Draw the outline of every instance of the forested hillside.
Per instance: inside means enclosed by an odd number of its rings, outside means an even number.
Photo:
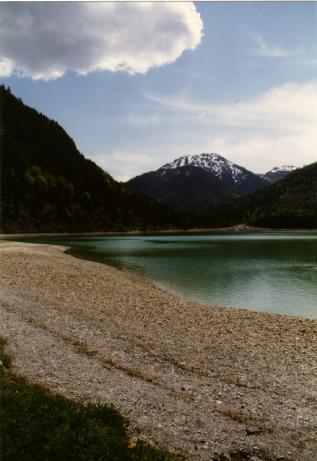
[[[82,155],[77,149],[73,141],[59,124],[27,106],[4,86],[0,86],[0,106],[1,110],[0,129],[0,231],[8,233],[21,232],[73,232],[123,230],[148,230],[174,228],[208,227],[247,223],[255,226],[277,228],[317,228],[317,163],[294,171],[284,178],[250,195],[219,207],[220,202],[233,200],[234,195],[216,179],[210,180],[208,174],[191,165],[168,171],[159,178],[165,189],[158,187],[154,172],[144,176],[153,196],[161,196],[174,207],[185,210],[189,202],[192,215],[179,213],[117,182],[93,162]],[[182,195],[176,197],[175,190],[185,190]]]
[[[226,224],[241,222],[245,222],[251,225],[262,227],[279,228],[317,228],[317,162],[303,168],[298,169],[279,181],[255,193],[237,201],[230,207],[224,211]]]
[[[182,211],[188,211],[202,214],[207,213],[212,213],[217,205],[227,202],[233,199],[237,196],[217,178],[200,168],[190,165],[188,165],[166,171],[162,175],[160,171],[156,172],[149,172],[131,179],[127,184],[134,190],[143,193],[175,208]]]
[[[0,131],[0,146],[1,176],[0,193],[1,215],[0,228],[2,232],[32,232],[91,231],[165,228],[186,226],[185,218],[153,200],[130,190],[125,186],[117,182],[94,163],[83,156],[77,149],[73,141],[59,124],[26,105],[18,98],[11,94],[11,90],[0,85],[0,106],[1,110]]]

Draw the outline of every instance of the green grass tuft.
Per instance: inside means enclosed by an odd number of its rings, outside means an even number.
[[[172,461],[173,457],[162,450],[139,441],[134,448],[129,448],[130,442],[128,432],[128,420],[124,417],[111,405],[89,405],[85,406],[58,395],[52,394],[41,387],[30,383],[1,368],[2,385],[0,415],[2,440],[0,449],[2,461],[133,461]],[[10,365],[9,357],[5,354],[4,349],[5,342],[0,340],[0,357],[6,368]]]
[[[6,369],[10,368],[11,364],[11,359],[9,355],[5,352],[5,348],[6,342],[3,338],[0,337],[0,358],[1,364],[0,366]]]

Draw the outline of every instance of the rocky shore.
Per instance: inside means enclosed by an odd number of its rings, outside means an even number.
[[[77,259],[64,253],[65,247],[8,242],[2,241],[0,245],[0,335],[8,340],[8,351],[12,354],[16,372],[54,391],[77,400],[113,403],[129,416],[135,433],[147,440],[154,441],[189,460],[268,460],[311,461],[317,458],[317,320],[283,316],[238,309],[223,309],[188,301],[162,290],[147,280],[102,264]]]

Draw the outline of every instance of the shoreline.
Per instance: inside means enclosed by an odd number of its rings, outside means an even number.
[[[281,456],[286,460],[312,460],[317,454],[317,440],[314,434],[317,374],[315,353],[317,344],[317,321],[309,318],[260,312],[237,308],[225,308],[189,301],[158,287],[146,278],[99,263],[73,257],[65,252],[67,248],[62,246],[2,241],[0,245],[0,298],[3,315],[0,326],[0,334],[8,339],[9,350],[13,355],[17,372],[65,396],[85,401],[112,402],[130,416],[135,431],[149,441],[157,441],[174,452],[183,454],[190,460],[209,460],[217,453],[245,450],[261,459],[274,460]]]
[[[234,304],[230,305],[220,304],[212,300],[205,301],[197,297],[184,294],[182,291],[154,278],[147,274],[143,273],[141,274],[136,270],[121,266],[121,265],[109,262],[106,263],[102,258],[92,257],[91,253],[82,252],[80,245],[79,247],[71,243],[65,251],[65,253],[79,259],[105,264],[118,270],[140,277],[150,283],[172,295],[181,298],[186,301],[202,304],[206,306],[211,305],[223,309],[232,309],[245,310],[253,312],[273,313],[274,315],[288,316],[296,318],[302,318],[317,319],[317,315],[304,315],[300,313],[289,313],[267,310],[256,309],[251,306],[245,307],[243,304],[239,305]],[[169,235],[166,233],[159,232],[155,234],[150,233],[146,234],[139,233],[115,234],[103,234],[105,237],[115,235],[113,236],[120,235],[118,236],[133,235],[142,236]],[[56,245],[60,246],[64,243],[56,242],[49,242],[41,241],[36,243],[36,245],[40,243],[50,245]],[[243,230],[234,232],[230,231],[230,234],[244,234],[252,231],[248,229],[247,231]],[[261,230],[260,233],[265,233],[268,231]],[[197,233],[193,230],[192,232],[197,235],[202,233]],[[80,236],[80,234],[72,234],[75,236],[73,237]],[[304,231],[297,230],[293,233]],[[90,236],[89,234],[81,234],[83,235]],[[10,238],[9,241],[16,241]],[[217,230],[221,233],[221,228]],[[280,230],[276,233],[285,231]],[[57,236],[62,236],[62,234],[58,234]],[[70,236],[72,235],[65,235],[65,237]],[[211,233],[206,231],[208,235]],[[176,235],[180,235],[179,231]],[[228,234],[226,232],[221,234]],[[1,242],[1,235],[0,237],[0,244]]]
[[[203,233],[211,234],[215,234],[219,233],[223,234],[230,233],[237,234],[242,233],[262,233],[299,232],[317,232],[317,229],[293,229],[283,228],[279,229],[267,228],[261,228],[244,225],[235,225],[235,226],[216,228],[202,228],[180,229],[151,230],[145,231],[138,230],[124,231],[113,231],[91,232],[55,232],[47,233],[43,232],[27,233],[0,233],[0,239],[7,240],[5,239],[11,240],[23,238],[50,237],[68,237],[85,236],[90,237],[97,236],[138,235],[158,235],[181,234],[205,234]]]
[[[107,267],[112,268],[125,274],[130,275],[160,290],[185,302],[200,304],[202,306],[220,309],[228,309],[238,311],[244,311],[254,313],[259,313],[277,316],[288,317],[295,319],[308,319],[317,320],[317,316],[306,316],[298,314],[290,314],[278,312],[271,312],[262,310],[258,310],[241,306],[227,306],[218,304],[211,301],[209,302],[203,302],[203,301],[193,297],[187,296],[175,288],[170,287],[162,282],[153,278],[148,275],[142,274],[142,275],[131,269],[121,267],[90,257],[89,254],[84,254],[77,251],[78,247],[74,246],[65,247],[64,253],[80,260],[93,262],[104,265]],[[59,247],[63,245],[55,245]],[[38,243],[34,244],[38,246]]]

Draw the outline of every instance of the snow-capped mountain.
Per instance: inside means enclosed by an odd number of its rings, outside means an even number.
[[[253,192],[267,185],[267,180],[236,164],[215,153],[202,153],[204,154],[182,156],[152,172],[146,173],[131,179],[127,184],[131,188],[137,191],[151,196],[163,202],[182,210],[201,211],[206,212],[216,205],[227,202],[236,198]]]
[[[188,155],[177,158],[172,162],[164,165],[157,171],[161,171],[164,175],[164,171],[173,169],[185,166],[192,166],[201,168],[206,171],[213,173],[217,178],[221,179],[226,176],[230,175],[234,182],[238,182],[242,179],[245,174],[247,170],[235,164],[221,156],[215,153],[201,153],[203,154],[192,155]]]
[[[289,165],[285,165],[280,167],[275,167],[269,171],[265,173],[262,177],[268,181],[268,182],[272,183],[286,176],[291,172],[297,169],[296,168],[296,167]]]

